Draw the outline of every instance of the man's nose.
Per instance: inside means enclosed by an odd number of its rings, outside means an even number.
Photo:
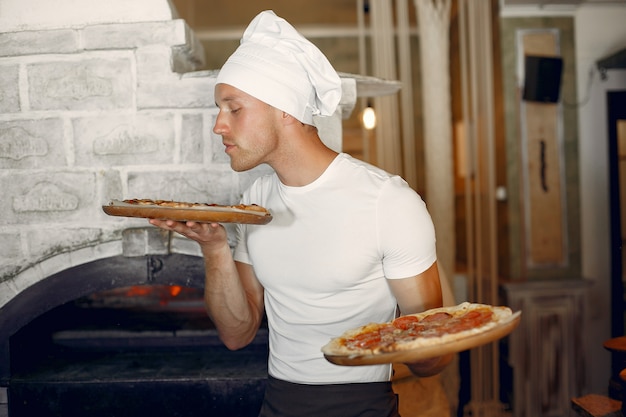
[[[213,127],[213,132],[218,135],[222,135],[225,130],[225,125],[222,120],[221,113],[220,111],[217,116],[215,120],[215,123]]]

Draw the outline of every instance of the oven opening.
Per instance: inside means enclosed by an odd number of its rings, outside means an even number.
[[[204,308],[202,290],[178,285],[134,285],[92,293],[54,308],[36,318],[13,335],[10,340],[10,357],[11,375],[9,393],[9,415],[61,416],[88,413],[95,415],[135,416],[140,414],[194,416],[219,415],[257,416],[264,389],[267,372],[267,328],[265,323],[252,344],[242,350],[232,351],[223,346]]]

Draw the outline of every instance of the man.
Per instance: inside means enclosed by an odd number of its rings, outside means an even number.
[[[276,173],[259,178],[244,194],[241,203],[262,205],[271,211],[274,219],[267,225],[238,225],[234,255],[228,245],[226,230],[219,224],[151,220],[152,224],[181,234],[200,243],[206,266],[205,298],[207,310],[227,348],[240,349],[252,341],[265,314],[267,315],[270,345],[268,386],[261,412],[261,416],[397,416],[397,404],[390,385],[391,365],[344,367],[326,362],[319,348],[345,330],[371,322],[390,321],[396,313],[407,314],[441,306],[442,298],[436,260],[433,224],[421,198],[401,179],[344,154],[338,154],[323,144],[313,123],[313,115],[332,115],[341,97],[341,80],[324,55],[285,21],[269,10],[258,15],[245,31],[241,44],[222,68],[216,80],[215,98],[219,111],[213,131],[221,137],[234,171],[244,171],[268,163]],[[443,357],[408,365],[415,374],[425,376],[440,372],[451,358]]]

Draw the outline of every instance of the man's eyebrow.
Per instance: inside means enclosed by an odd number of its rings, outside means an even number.
[[[233,96],[225,96],[227,97],[223,97],[220,101],[221,103],[225,103],[232,102],[237,100],[237,97]],[[218,108],[220,106],[216,100],[215,104]]]

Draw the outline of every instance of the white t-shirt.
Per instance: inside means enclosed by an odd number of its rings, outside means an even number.
[[[372,322],[384,322],[394,318],[396,303],[386,280],[411,277],[423,272],[436,261],[434,226],[422,198],[403,180],[345,154],[340,154],[317,180],[303,187],[284,186],[274,174],[259,178],[244,194],[242,203],[262,205],[271,211],[274,219],[266,225],[239,225],[234,260],[252,265],[265,291],[264,297],[270,338],[269,372],[273,377],[292,382],[313,384],[388,381],[392,368],[388,365],[349,367],[330,364],[319,350],[332,338],[351,328]]]

